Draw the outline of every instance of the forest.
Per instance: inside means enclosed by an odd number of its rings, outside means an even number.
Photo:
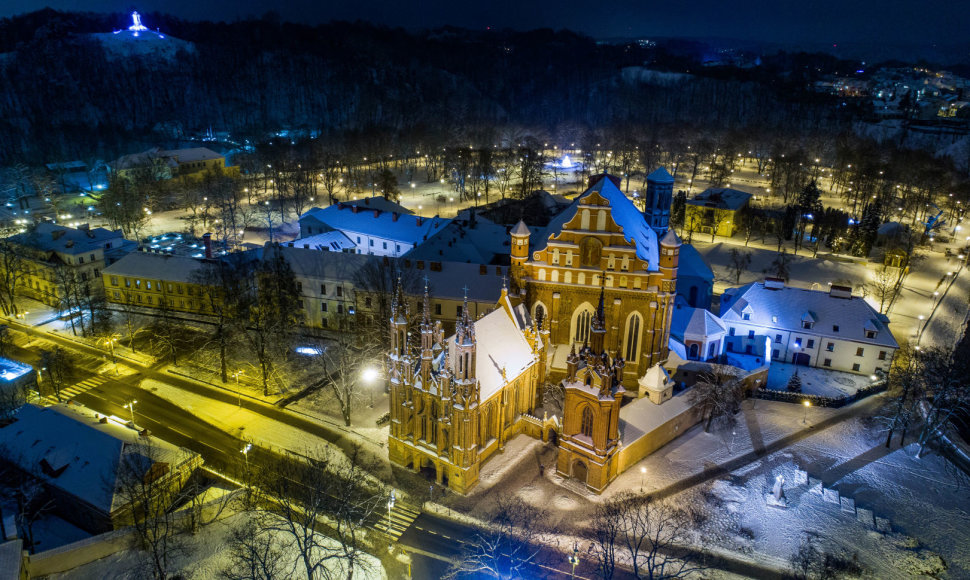
[[[764,58],[760,68],[727,70],[701,67],[698,59],[681,45],[605,44],[569,31],[473,31],[451,28],[412,32],[360,23],[335,22],[317,26],[287,23],[272,15],[233,23],[187,22],[162,14],[145,14],[145,22],[165,33],[171,45],[166,51],[127,50],[123,44],[143,40],[110,33],[126,27],[128,16],[57,12],[49,9],[0,21],[0,164],[47,162],[66,159],[111,159],[145,145],[174,142],[210,128],[259,143],[280,130],[299,130],[339,138],[378,133],[384,138],[419,142],[432,138],[449,143],[489,139],[506,127],[523,127],[577,142],[582,131],[638,125],[661,131],[667,128],[784,130],[789,135],[822,128],[837,132],[866,111],[837,105],[833,97],[806,90],[821,75],[854,70],[854,64],[819,54],[781,54]]]

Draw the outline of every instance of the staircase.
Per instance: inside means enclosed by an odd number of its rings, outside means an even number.
[[[375,529],[389,536],[391,540],[396,542],[405,531],[410,527],[412,523],[421,513],[421,510],[408,505],[398,500],[390,511],[390,526],[388,526],[388,513],[385,509],[383,513],[373,525]]]

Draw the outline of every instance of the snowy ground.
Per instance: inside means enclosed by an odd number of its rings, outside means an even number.
[[[227,544],[233,529],[243,524],[249,515],[241,513],[208,525],[195,535],[181,535],[181,551],[175,555],[171,572],[186,580],[209,580],[219,577],[231,565],[231,554]],[[145,567],[147,554],[136,550],[125,550],[62,574],[51,576],[52,579],[69,580],[138,580],[151,577],[150,569]],[[388,578],[378,558],[365,556],[366,568],[355,568],[354,578],[361,580],[382,580]],[[297,551],[291,545],[277,558],[288,572],[282,577],[293,578],[302,578]],[[334,560],[331,572],[337,578],[346,577],[346,572],[338,568],[339,562]],[[336,547],[336,541],[331,541],[330,547]]]
[[[450,494],[439,501],[451,508],[478,516],[488,513],[499,494],[512,493],[535,505],[550,508],[552,521],[582,526],[597,503],[623,490],[639,490],[679,503],[689,502],[701,505],[711,518],[721,522],[721,533],[708,539],[708,547],[729,551],[731,555],[775,568],[787,568],[788,560],[807,532],[818,536],[821,548],[855,554],[878,578],[912,578],[915,563],[937,552],[948,564],[951,578],[970,576],[970,483],[944,460],[932,454],[916,460],[914,448],[884,450],[885,435],[870,416],[879,405],[879,395],[842,409],[805,408],[787,403],[747,400],[735,425],[721,424],[707,433],[697,426],[618,476],[601,497],[555,475],[556,448],[520,435],[481,469],[482,485],[466,497]],[[764,498],[779,473],[792,483],[796,466],[883,518],[889,519],[894,531],[888,535],[869,530],[852,515],[808,492],[805,486],[786,485],[789,509],[769,508]]]
[[[767,389],[786,391],[788,382],[796,369],[802,381],[802,393],[834,398],[854,394],[861,388],[873,384],[870,376],[835,371],[812,367],[798,366],[788,363],[771,362],[767,382]]]

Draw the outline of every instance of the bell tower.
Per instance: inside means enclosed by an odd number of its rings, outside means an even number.
[[[665,168],[661,167],[647,176],[647,187],[644,196],[644,216],[648,225],[655,231],[658,237],[663,236],[668,229],[670,217],[674,179]]]
[[[511,247],[510,251],[512,284],[515,290],[520,290],[524,288],[524,283],[525,265],[529,258],[529,246],[531,231],[521,219],[510,232],[511,242]]]
[[[456,468],[449,480],[449,485],[462,494],[477,483],[479,464],[478,458],[479,444],[479,385],[476,375],[476,343],[474,323],[468,317],[467,286],[466,288],[461,320],[457,322],[452,362],[449,375],[451,388],[453,443],[451,447],[451,462]]]

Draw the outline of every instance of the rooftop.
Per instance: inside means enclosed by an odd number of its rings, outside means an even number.
[[[177,163],[186,163],[215,160],[216,159],[224,159],[224,156],[209,149],[204,147],[189,148],[168,150],[159,150],[158,155],[162,157],[167,157],[175,159]]]
[[[130,253],[104,269],[103,273],[107,275],[124,276],[135,278],[189,283],[194,281],[193,274],[203,268],[205,262],[199,259],[177,255],[152,253],[139,251]]]
[[[888,327],[889,319],[880,314],[861,297],[853,296],[833,296],[830,292],[789,287],[776,282],[769,287],[763,282],[756,282],[725,292],[721,297],[721,320],[728,324],[735,322],[767,328],[787,329],[821,336],[898,348],[897,343]],[[814,322],[811,329],[802,329],[802,323],[807,313]],[[876,331],[875,338],[866,338],[867,329]],[[749,316],[748,320],[742,319],[745,314]]]
[[[430,218],[375,209],[358,205],[349,205],[341,202],[325,208],[313,208],[300,216],[301,225],[305,219],[314,219],[334,229],[342,231],[353,241],[356,234],[382,238],[412,245],[416,245],[428,239],[447,225],[451,221],[437,216]]]
[[[117,475],[121,459],[143,454],[147,445],[151,447],[155,460],[173,465],[180,464],[193,456],[191,452],[150,436],[142,436],[136,431],[114,420],[106,419],[85,408],[72,405],[56,405],[48,408],[29,404],[17,411],[12,422],[0,427],[0,445],[7,450],[9,458],[32,475],[77,497],[97,508],[109,513],[120,506],[117,491]],[[146,471],[151,465],[146,463]]]
[[[720,334],[725,334],[728,330],[718,317],[705,309],[692,307],[677,299],[674,309],[671,322],[670,335],[680,341],[691,340],[700,340]]]
[[[86,225],[79,228],[72,228],[47,222],[41,222],[33,230],[7,238],[10,242],[38,250],[45,251],[53,251],[65,254],[74,255],[87,253],[97,249],[106,249],[106,245],[116,241],[123,241],[123,233],[119,230],[110,230],[103,228],[89,229]]]
[[[476,373],[480,387],[480,401],[484,402],[501,389],[506,382],[513,380],[528,368],[534,361],[532,349],[520,330],[504,308],[499,308],[474,322],[476,342]],[[448,337],[449,355],[453,357],[455,336]]]
[[[376,209],[385,212],[396,212],[400,214],[413,214],[413,211],[397,203],[395,203],[382,196],[372,197],[341,202],[345,205],[356,206],[362,209]]]
[[[711,188],[697,194],[694,198],[687,200],[687,204],[701,206],[730,210],[734,211],[743,207],[751,197],[751,194],[739,190],[727,188]]]
[[[287,247],[310,249],[321,251],[328,251],[341,252],[345,250],[351,250],[356,248],[356,244],[340,231],[335,230],[309,236],[304,238],[299,238],[287,243]]]
[[[410,258],[442,261],[465,262],[477,264],[508,264],[510,260],[510,238],[508,228],[494,223],[480,216],[472,218],[456,218],[405,255]]]
[[[696,248],[689,244],[683,244],[680,248],[678,264],[678,278],[685,276],[691,276],[696,277],[713,282],[714,278],[714,273],[703,257]]]

